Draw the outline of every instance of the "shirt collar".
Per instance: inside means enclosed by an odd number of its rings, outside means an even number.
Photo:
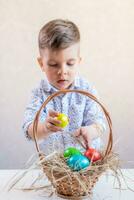
[[[51,85],[47,79],[43,79],[45,80],[42,80],[42,86],[44,91],[47,92],[54,92],[58,91],[58,89]],[[69,89],[76,89],[80,88],[80,80],[78,76],[76,76],[74,82]]]

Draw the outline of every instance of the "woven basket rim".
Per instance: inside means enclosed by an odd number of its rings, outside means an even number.
[[[54,93],[49,96],[48,97],[41,106],[39,110],[37,112],[33,122],[33,136],[35,144],[35,146],[39,156],[41,155],[41,153],[38,142],[37,137],[37,128],[40,114],[43,108],[45,108],[45,107],[51,100],[57,96],[71,92],[73,93],[73,92],[82,94],[88,97],[93,100],[97,103],[99,104],[103,111],[107,120],[109,128],[109,135],[107,144],[106,148],[104,152],[104,155],[102,159],[103,159],[108,155],[109,155],[112,150],[113,142],[112,124],[112,122],[108,112],[104,106],[99,101],[95,96],[88,92],[83,90],[78,90],[74,89],[70,90],[71,89],[67,89],[63,90],[60,90]]]

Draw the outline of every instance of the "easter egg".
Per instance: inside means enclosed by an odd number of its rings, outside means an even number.
[[[79,150],[73,147],[71,147],[67,148],[64,152],[64,157],[70,157],[75,154],[79,154],[80,156],[81,152]]]
[[[67,126],[69,122],[69,119],[68,118],[65,114],[61,113],[55,118],[61,122],[60,124],[55,124],[55,125],[60,127],[63,128]]]
[[[88,167],[90,163],[89,159],[87,158],[83,155],[74,154],[76,155],[72,155],[67,161],[67,164],[71,169],[75,171],[80,171],[78,170],[84,169]]]
[[[101,156],[100,151],[99,153],[96,149],[90,148],[83,154],[89,159],[93,161],[91,162],[94,162],[101,159]]]

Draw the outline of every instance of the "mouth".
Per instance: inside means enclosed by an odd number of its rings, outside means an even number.
[[[63,87],[63,86],[67,84],[68,80],[62,79],[61,79],[57,81],[58,84]]]
[[[60,79],[62,80],[59,80],[56,82],[61,83],[66,83],[68,81],[64,79]]]

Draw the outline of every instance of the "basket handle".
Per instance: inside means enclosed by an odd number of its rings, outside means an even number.
[[[61,90],[54,93],[48,97],[37,112],[33,122],[33,136],[35,143],[36,149],[40,156],[41,154],[41,150],[40,152],[39,146],[37,142],[37,130],[38,124],[40,113],[42,110],[48,103],[50,101],[55,97],[60,95],[61,94],[65,94],[71,92],[79,93],[89,97],[89,98],[93,100],[100,105],[103,110],[104,113],[106,117],[109,127],[109,134],[108,141],[104,154],[103,159],[108,155],[109,155],[112,149],[113,143],[112,125],[111,119],[108,112],[107,111],[104,107],[98,100],[97,98],[90,93],[86,91],[81,90],[77,90],[71,89],[73,90],[64,89],[66,90]]]

